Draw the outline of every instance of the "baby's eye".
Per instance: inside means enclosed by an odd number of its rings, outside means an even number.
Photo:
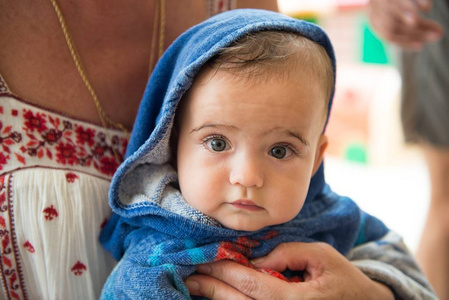
[[[228,147],[228,146],[225,140],[220,138],[213,138],[209,140],[206,143],[208,147],[209,148],[216,152],[221,152],[227,149]]]
[[[282,159],[293,154],[293,152],[289,147],[285,146],[274,146],[269,152],[270,155],[278,159]]]

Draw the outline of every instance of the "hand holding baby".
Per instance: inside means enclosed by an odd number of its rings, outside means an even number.
[[[230,261],[221,261],[200,266],[198,270],[199,275],[193,275],[188,278],[186,283],[192,295],[202,296],[212,299],[335,299],[394,299],[394,295],[388,287],[380,283],[371,280],[337,251],[329,245],[324,243],[290,243],[281,244],[268,255],[253,261],[254,265],[259,268],[267,268],[282,272],[286,269],[295,270],[304,270],[304,282],[290,283]]]

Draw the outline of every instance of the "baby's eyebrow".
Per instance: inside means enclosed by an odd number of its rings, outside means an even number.
[[[232,125],[216,124],[205,124],[198,127],[192,129],[189,133],[190,134],[194,132],[197,132],[203,129],[208,128],[214,128],[228,130],[237,130],[237,127]]]
[[[270,129],[264,132],[263,134],[268,134],[273,133],[283,135],[291,136],[297,139],[306,146],[309,146],[309,144],[307,140],[302,136],[298,133],[294,131],[277,127],[276,128]]]
[[[264,132],[260,135],[265,135],[273,133],[275,134],[291,136],[297,139],[306,146],[309,146],[309,142],[298,133],[294,131],[277,127],[275,127]],[[232,130],[234,131],[239,129],[237,127],[232,125],[218,124],[205,124],[198,127],[193,128],[189,133],[190,134],[194,132],[197,132],[203,129],[208,128],[213,128],[231,131]]]

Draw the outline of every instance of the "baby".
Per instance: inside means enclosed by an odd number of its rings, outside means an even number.
[[[194,273],[198,265],[228,258],[254,269],[249,260],[265,255],[283,242],[326,242],[353,262],[371,279],[381,283],[391,297],[407,298],[411,295],[432,299],[434,295],[428,283],[399,237],[392,232],[379,220],[361,211],[353,201],[332,192],[325,182],[322,163],[327,141],[324,131],[328,119],[335,83],[335,61],[332,47],[325,33],[318,26],[271,12],[256,10],[236,10],[216,16],[190,29],[174,42],[158,63],[146,90],[133,131],[126,160],[119,169],[111,184],[110,203],[115,213],[102,232],[101,241],[119,262],[104,287],[102,299],[180,299],[191,298],[184,280]],[[287,281],[304,281],[301,270],[285,270],[282,274],[268,269],[259,270]]]

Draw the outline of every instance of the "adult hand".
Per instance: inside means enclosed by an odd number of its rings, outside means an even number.
[[[392,43],[410,50],[420,50],[425,43],[438,41],[442,36],[443,30],[440,24],[430,19],[424,17],[423,14],[431,10],[432,0],[370,0],[368,10],[369,17],[371,24],[376,32],[383,38]]]
[[[221,261],[199,266],[198,271],[199,275],[191,275],[186,282],[191,294],[212,299],[394,299],[393,294],[389,288],[382,284],[371,280],[344,257],[328,244],[322,243],[289,243],[280,245],[267,256],[257,259],[252,263],[258,268],[268,268],[281,272],[287,269],[299,271],[304,270],[304,282],[294,283],[286,282],[275,277],[241,265],[231,261]]]

